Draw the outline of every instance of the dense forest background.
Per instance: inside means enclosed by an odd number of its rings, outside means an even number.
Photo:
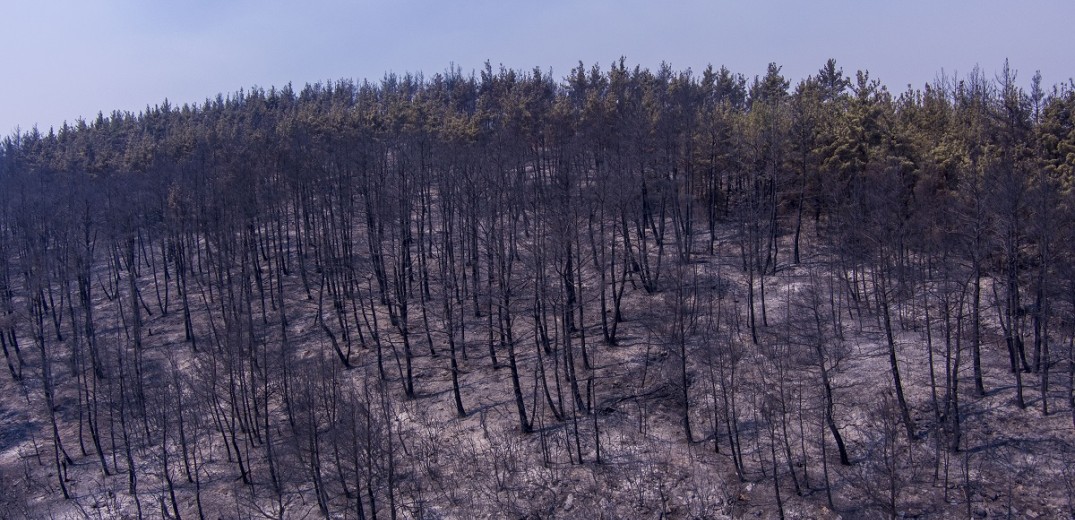
[[[630,68],[621,60],[608,68],[579,66],[560,82],[539,69],[387,76],[378,83],[346,81],[221,95],[200,105],[159,106],[8,136],[0,148],[0,338],[6,363],[0,417],[1,516],[294,517],[634,517],[983,515],[1065,516],[1075,503],[1075,191],[1075,89],[1071,83],[1045,88],[1037,75],[1026,92],[1007,65],[991,79],[979,70],[895,95],[863,71],[849,77],[832,61],[793,86],[775,64],[753,81],[722,67],[701,72]]]

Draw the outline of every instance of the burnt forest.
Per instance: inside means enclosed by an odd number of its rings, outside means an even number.
[[[897,518],[1069,518],[1075,495],[1075,84],[1048,85],[1011,67],[938,77],[922,87],[895,92],[864,70],[846,74],[832,59],[804,79],[785,78],[776,64],[750,78],[722,67],[698,71],[632,66],[621,59],[606,66],[581,64],[565,75],[496,67],[323,83],[242,90],[180,107],[166,101],[137,113],[115,111],[46,130],[17,131],[0,141],[0,433],[0,518]]]

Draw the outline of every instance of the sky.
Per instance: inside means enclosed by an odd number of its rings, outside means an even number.
[[[496,66],[528,70],[538,67],[562,79],[578,64],[607,66],[624,56],[628,64],[654,69],[665,61],[677,70],[725,66],[750,78],[764,73],[768,63],[776,62],[792,83],[814,73],[831,57],[851,76],[863,69],[897,93],[933,82],[941,72],[963,76],[978,66],[992,79],[1007,58],[1024,86],[1038,69],[1046,86],[1068,82],[1075,74],[1075,3],[1069,0],[979,1],[780,0],[730,1],[553,0],[533,1],[304,0],[0,0],[0,137],[37,125],[41,131],[116,110],[138,112],[167,100],[175,107],[247,88],[292,85],[298,90],[307,83],[347,79],[379,81],[387,72],[435,74],[456,65],[466,73],[481,69],[487,60]]]

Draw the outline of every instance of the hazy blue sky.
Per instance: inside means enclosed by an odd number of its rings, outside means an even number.
[[[991,78],[1008,57],[1023,83],[1039,68],[1048,86],[1075,76],[1075,2],[1068,0],[1026,1],[791,1],[545,1],[470,0],[452,1],[116,0],[1,0],[0,13],[0,135],[7,135],[18,126],[47,128],[116,109],[137,111],[168,98],[174,104],[194,102],[249,86],[267,87],[346,78],[379,80],[386,71],[441,73],[453,62],[467,72],[480,68],[485,61],[528,70],[537,65],[561,78],[579,61],[606,66],[622,55],[630,62],[652,68],[665,60],[677,69],[724,65],[749,76],[763,73],[768,62],[777,62],[793,81],[815,72],[830,56],[849,73],[865,68],[896,92],[932,81],[941,70],[963,74],[979,64]]]

